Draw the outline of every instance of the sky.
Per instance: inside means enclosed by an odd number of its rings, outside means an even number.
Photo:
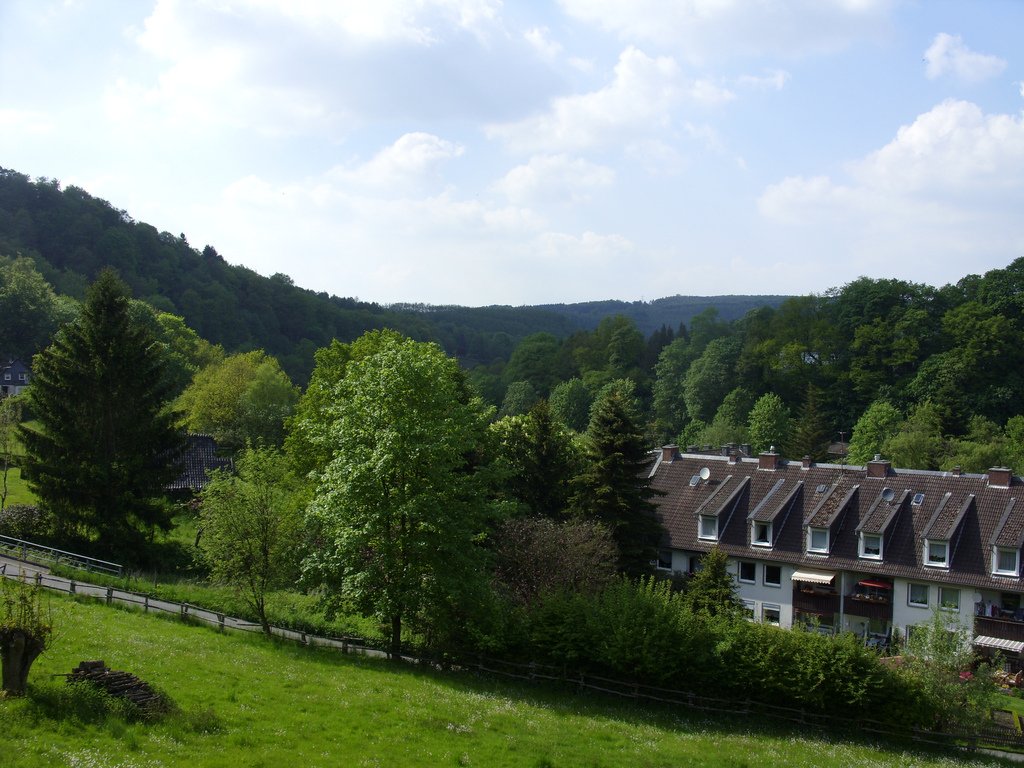
[[[266,275],[285,273],[302,287],[382,303],[514,305],[691,295],[821,293],[862,276],[901,279],[938,286],[1003,266],[1024,255],[1024,2],[1015,0],[555,0],[0,0],[0,167],[77,186],[146,222]]]

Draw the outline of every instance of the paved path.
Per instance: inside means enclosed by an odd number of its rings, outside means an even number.
[[[36,581],[46,588],[65,593],[94,597],[110,604],[114,602],[134,605],[146,612],[155,611],[191,618],[221,629],[232,629],[242,631],[263,631],[259,624],[199,607],[160,599],[140,593],[92,584],[55,575],[45,566],[0,556],[0,575],[19,580]],[[356,644],[344,639],[323,637],[271,626],[271,635],[313,646],[334,648],[349,653],[356,653],[376,657],[388,657],[386,652]]]

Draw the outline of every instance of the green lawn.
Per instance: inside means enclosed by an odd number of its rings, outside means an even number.
[[[165,619],[54,597],[58,629],[54,646],[34,665],[28,699],[0,701],[0,752],[5,766],[295,766],[630,766],[936,766],[1004,764],[989,757],[978,761],[845,741],[831,741],[790,731],[639,708],[627,704],[496,682],[468,675],[446,674],[272,642],[258,637],[226,634]],[[112,668],[131,671],[170,694],[183,713],[155,723],[128,723],[114,715],[92,716],[80,697],[68,696],[56,673],[66,672],[84,659],[104,659]]]
[[[7,479],[8,493],[6,500],[6,505],[21,504],[36,504],[36,498],[29,488],[26,482],[22,479],[20,467],[11,467],[8,471]]]

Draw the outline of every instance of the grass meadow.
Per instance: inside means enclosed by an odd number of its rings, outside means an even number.
[[[665,710],[645,709],[623,702],[356,657],[239,634],[225,633],[172,620],[55,596],[51,599],[57,628],[54,644],[33,666],[29,697],[0,701],[0,753],[4,767],[54,766],[128,768],[150,766],[521,766],[553,768],[557,766],[915,766],[1002,765],[1002,760],[933,753],[852,740],[830,740],[820,735]],[[86,659],[103,659],[111,668],[133,672],[171,696],[179,711],[155,722],[135,721],[103,698],[65,685],[59,675]]]

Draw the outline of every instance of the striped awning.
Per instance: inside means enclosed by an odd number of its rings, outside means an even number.
[[[974,644],[978,646],[1007,651],[1014,653],[1020,653],[1024,648],[1024,642],[979,635],[975,637]]]
[[[836,575],[835,573],[806,569],[802,569],[794,572],[791,580],[808,583],[826,585],[832,583]]]

